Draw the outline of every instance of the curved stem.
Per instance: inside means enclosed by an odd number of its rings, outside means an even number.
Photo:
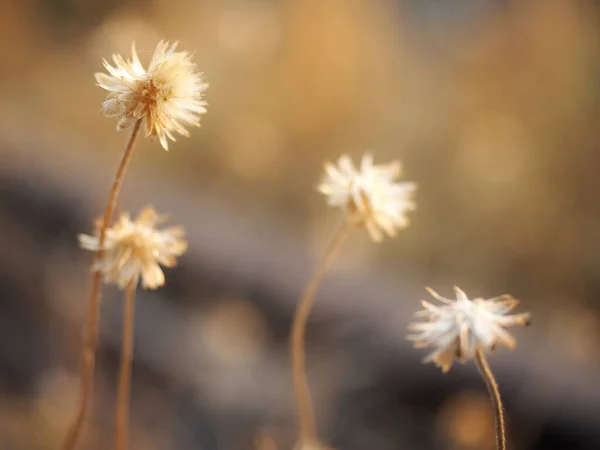
[[[63,448],[65,450],[73,450],[76,446],[84,426],[93,386],[93,380],[99,321],[101,294],[101,272],[95,271],[92,276],[91,291],[88,316],[85,327],[85,339],[84,343],[81,373],[81,382],[79,402],[74,421],[69,430]],[[130,138],[114,179],[99,231],[99,248],[103,245],[107,228],[111,222],[114,209],[117,202],[119,193],[141,126],[141,120],[138,120],[135,124]],[[96,254],[96,260],[102,259],[103,251],[99,250]]]
[[[335,232],[312,276],[298,304],[292,326],[291,343],[291,356],[293,383],[298,412],[299,432],[301,441],[311,441],[316,440],[316,425],[305,368],[305,334],[307,322],[314,303],[316,291],[324,274],[332,261],[335,254],[347,235],[350,227],[348,222],[344,221],[343,225]]]
[[[479,370],[486,383],[487,387],[492,402],[495,418],[497,450],[506,450],[505,423],[503,406],[497,382],[493,374],[481,349],[478,349],[475,354],[476,363]]]
[[[136,289],[137,285],[136,281],[131,281],[126,290],[124,304],[122,348],[116,409],[115,436],[115,450],[127,450],[128,446],[129,409],[131,378],[133,354],[134,338],[135,298]]]

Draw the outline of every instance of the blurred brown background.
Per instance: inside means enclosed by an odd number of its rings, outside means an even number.
[[[105,93],[94,85],[93,73],[102,70],[101,59],[116,52],[128,55],[134,39],[144,65],[159,39],[180,40],[182,49],[192,51],[209,84],[209,111],[190,139],[180,138],[166,154],[155,141],[140,141],[124,188],[121,207],[134,212],[151,202],[187,229],[191,248],[177,269],[169,271],[165,289],[139,294],[132,413],[132,449],[252,449],[256,433],[266,430],[283,450],[293,447],[295,422],[286,338],[296,300],[338,217],[315,191],[324,160],[349,152],[356,160],[368,148],[380,163],[400,157],[407,178],[420,184],[411,226],[395,239],[374,246],[363,232],[354,232],[322,289],[309,329],[309,369],[322,438],[340,450],[493,449],[493,424],[484,386],[473,365],[455,367],[448,375],[418,362],[425,352],[411,349],[403,336],[427,284],[449,297],[454,283],[474,296],[515,295],[534,316],[533,327],[516,331],[520,346],[513,352],[501,351],[491,359],[507,403],[511,449],[600,449],[600,312],[600,107],[600,8],[594,0],[129,0],[1,0],[0,13],[0,450],[58,450],[76,401],[81,324],[86,313],[90,256],[77,248],[76,234],[88,230],[100,211],[127,135],[98,112]],[[113,402],[119,351],[121,311],[119,293],[109,288],[105,296],[93,422],[82,449],[104,449],[112,445]]]

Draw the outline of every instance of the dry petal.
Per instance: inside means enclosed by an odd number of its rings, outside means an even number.
[[[365,227],[374,241],[380,242],[385,235],[392,237],[396,234],[397,230],[408,226],[407,212],[415,209],[415,204],[412,199],[412,195],[416,188],[416,184],[411,182],[396,183],[395,179],[400,175],[401,169],[400,163],[396,161],[381,165],[374,165],[372,155],[367,153],[362,157],[360,168],[356,168],[350,158],[346,155],[342,155],[339,159],[337,165],[330,163],[325,163],[325,177],[317,189],[328,197],[328,203],[332,206],[341,208],[345,212],[352,223]]]
[[[164,149],[168,151],[168,139],[175,141],[173,131],[188,137],[190,135],[184,126],[200,126],[200,116],[206,112],[206,103],[202,97],[208,86],[204,81],[201,73],[196,72],[196,65],[192,62],[191,55],[184,51],[176,51],[177,43],[161,41],[156,48],[148,69],[144,69],[132,44],[132,59],[125,60],[121,55],[113,55],[113,66],[105,60],[104,67],[108,73],[95,73],[97,85],[109,92],[103,105],[102,111],[108,117],[118,117],[117,130],[132,126],[137,120],[144,120],[146,135],[150,137],[157,137]]]
[[[122,290],[132,281],[137,283],[141,277],[142,287],[149,289],[155,289],[165,284],[165,276],[160,266],[173,267],[176,263],[176,257],[181,256],[187,249],[187,244],[183,237],[184,233],[182,227],[173,227],[160,230],[155,227],[166,218],[159,216],[153,208],[149,207],[141,211],[135,221],[131,221],[129,214],[122,214],[115,224],[107,229],[103,245],[100,247],[98,233],[93,236],[82,234],[78,237],[82,248],[95,252],[103,250],[102,257],[94,263],[93,270],[101,271],[105,283],[117,284]]]
[[[435,347],[434,351],[425,357],[424,362],[433,362],[445,372],[449,370],[454,361],[466,362],[474,357],[476,350],[481,349],[491,351],[500,343],[511,349],[516,345],[516,341],[508,332],[506,328],[517,325],[528,325],[530,317],[530,313],[524,313],[513,315],[508,315],[517,305],[519,301],[508,295],[504,295],[486,300],[481,298],[470,300],[461,288],[455,287],[456,300],[444,298],[430,288],[426,288],[433,297],[440,301],[442,305],[436,306],[424,301],[422,303],[425,309],[418,312],[416,316],[424,321],[411,323],[408,329],[416,333],[407,337],[417,348],[428,347]]]

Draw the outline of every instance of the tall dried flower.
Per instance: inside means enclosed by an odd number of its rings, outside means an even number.
[[[524,313],[513,315],[507,315],[520,303],[510,295],[504,295],[490,299],[476,298],[471,301],[460,288],[455,287],[456,300],[444,298],[428,287],[427,292],[444,304],[439,307],[422,300],[422,304],[425,309],[417,313],[417,317],[424,318],[423,322],[412,323],[408,328],[418,333],[407,337],[414,342],[415,347],[436,347],[436,349],[425,358],[423,362],[433,362],[446,372],[450,369],[454,360],[466,362],[474,358],[477,350],[493,350],[499,342],[512,350],[515,346],[517,341],[505,330],[509,327],[517,325],[528,325],[530,318],[530,313]]]
[[[181,255],[187,250],[187,243],[183,240],[184,232],[183,227],[173,227],[159,230],[155,228],[165,217],[159,216],[153,208],[149,207],[141,211],[137,218],[133,222],[128,214],[122,214],[115,224],[107,229],[103,245],[99,245],[99,237],[82,234],[79,237],[80,245],[85,249],[96,252],[102,250],[102,258],[97,260],[92,269],[101,272],[105,282],[117,284],[121,289],[126,288],[131,281],[137,283],[141,277],[143,287],[149,289],[155,289],[163,285],[165,281],[164,274],[160,266],[173,267],[176,263],[176,257]]]
[[[317,439],[316,422],[305,367],[305,336],[307,323],[311,313],[318,287],[334,257],[353,226],[364,226],[374,241],[382,241],[384,233],[393,237],[399,229],[408,226],[407,212],[415,207],[411,197],[417,185],[409,182],[399,183],[395,181],[400,174],[401,166],[398,161],[383,165],[374,165],[371,154],[364,154],[358,170],[347,155],[340,156],[337,166],[327,162],[325,168],[326,174],[317,189],[328,197],[328,204],[342,209],[344,213],[344,220],[334,234],[312,275],[298,303],[293,322],[290,342],[293,383],[298,412],[299,437],[296,450],[324,448]]]
[[[411,182],[395,182],[401,171],[401,165],[398,160],[387,164],[373,165],[373,156],[367,153],[362,158],[359,170],[355,167],[351,159],[346,155],[340,156],[337,165],[326,163],[325,167],[326,175],[317,189],[328,197],[328,202],[331,206],[343,208],[350,222],[356,225],[365,226],[373,240],[381,242],[384,233],[391,237],[395,235],[398,229],[405,228],[408,224],[407,212],[416,208],[411,196],[416,189],[416,184]]]
[[[157,46],[147,70],[142,66],[133,43],[132,48],[132,58],[126,60],[119,54],[113,54],[114,67],[104,59],[104,66],[108,73],[96,73],[95,77],[98,85],[109,92],[102,108],[103,113],[108,117],[118,117],[117,130],[127,128],[140,119],[144,119],[146,135],[158,138],[164,149],[168,150],[168,138],[175,142],[173,131],[188,137],[189,133],[183,126],[200,126],[200,116],[206,112],[206,102],[201,98],[208,85],[204,81],[201,73],[198,73],[189,53],[184,51],[176,52],[177,42],[172,44],[162,40]]]

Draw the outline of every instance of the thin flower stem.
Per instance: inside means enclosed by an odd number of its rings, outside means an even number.
[[[124,306],[122,348],[117,399],[116,407],[115,438],[115,450],[127,450],[128,446],[129,409],[131,378],[133,354],[134,338],[135,298],[137,283],[136,281],[131,281],[126,289]]]
[[[74,450],[82,433],[85,422],[92,392],[95,360],[99,322],[99,318],[101,295],[101,273],[95,270],[92,276],[91,291],[88,316],[85,328],[85,339],[83,349],[80,392],[79,402],[74,421],[68,432],[63,449],[68,450]],[[141,120],[138,120],[135,124],[131,135],[115,176],[105,210],[99,233],[99,248],[103,245],[107,228],[111,221],[121,186],[141,128]],[[103,254],[101,249],[96,254],[96,260],[101,259]]]
[[[313,306],[316,292],[321,280],[326,272],[341,244],[347,236],[350,229],[350,222],[345,220],[334,234],[312,276],[298,304],[292,326],[291,346],[292,371],[294,390],[297,404],[300,440],[302,442],[309,442],[316,441],[316,425],[306,373],[305,362],[305,334],[307,322]]]
[[[492,402],[495,418],[497,450],[506,450],[505,423],[503,406],[497,382],[493,374],[481,349],[478,349],[475,354],[476,363],[479,370],[486,383],[487,387]]]

